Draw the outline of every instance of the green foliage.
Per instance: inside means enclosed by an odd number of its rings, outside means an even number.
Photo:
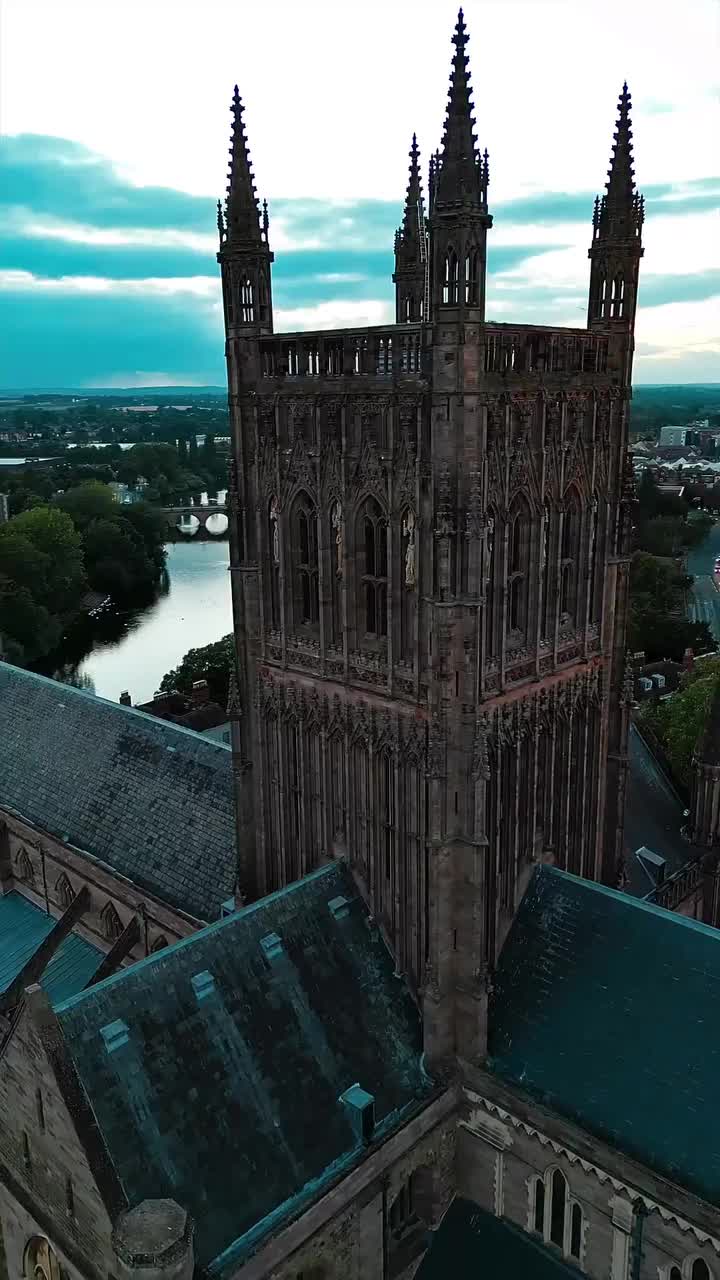
[[[81,532],[85,531],[91,522],[101,519],[112,519],[117,508],[112,491],[108,485],[95,481],[89,481],[69,490],[57,499],[57,505],[69,514],[75,525]]]
[[[84,569],[81,537],[69,515],[55,508],[42,506],[24,512],[10,521],[4,528],[22,536],[39,552],[47,557],[47,572],[43,602],[52,613],[64,616],[74,609],[86,588],[86,578]]]
[[[706,725],[714,693],[720,682],[720,658],[706,660],[697,664],[684,679],[680,690],[664,702],[643,710],[642,718],[648,721],[664,746],[673,770],[682,781],[689,785],[691,778],[693,752]]]
[[[170,671],[163,677],[160,686],[161,691],[178,691],[189,694],[195,681],[204,679],[208,681],[211,698],[224,708],[227,704],[230,673],[234,662],[234,635],[229,634],[217,642],[200,648],[192,649],[186,654],[177,668]]]

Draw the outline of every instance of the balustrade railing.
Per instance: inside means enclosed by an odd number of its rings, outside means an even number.
[[[694,859],[679,869],[645,896],[645,900],[671,911],[676,909],[681,903],[699,888],[703,877],[703,862],[701,857]]]
[[[262,377],[270,379],[398,378],[423,376],[422,326],[418,324],[350,331],[330,331],[281,334],[261,338]],[[479,333],[483,373],[510,378],[524,376],[602,374],[607,370],[608,336],[583,330],[485,324]]]
[[[484,360],[483,367],[485,373],[505,375],[541,374],[593,374],[607,372],[608,337],[583,330],[555,329],[532,326],[515,327],[499,324],[486,324],[483,329]]]
[[[266,378],[306,378],[321,379],[368,377],[387,379],[420,376],[422,372],[422,338],[420,325],[389,329],[369,329],[358,332],[349,331],[274,335],[261,339],[262,375]]]

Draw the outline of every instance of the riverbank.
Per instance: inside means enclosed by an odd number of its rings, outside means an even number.
[[[122,691],[128,690],[134,703],[150,700],[167,672],[178,665],[187,651],[213,642],[232,630],[228,540],[200,541],[186,538],[166,545],[166,568],[160,590],[140,606],[129,610],[108,609],[101,616],[73,629],[49,660],[36,665],[36,669],[59,680],[85,687],[99,696],[117,701]]]

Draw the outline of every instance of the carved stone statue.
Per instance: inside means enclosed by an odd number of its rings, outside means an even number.
[[[270,507],[270,517],[271,533],[272,559],[275,564],[279,564],[279,506],[277,498],[273,497]]]
[[[332,522],[332,526],[335,532],[336,556],[336,574],[342,577],[343,569],[343,542],[342,509],[340,503],[336,501],[332,509],[331,518]]]
[[[416,584],[416,553],[415,532],[416,524],[414,512],[410,508],[403,520],[402,532],[404,537],[408,538],[405,556],[405,585],[413,588]]]

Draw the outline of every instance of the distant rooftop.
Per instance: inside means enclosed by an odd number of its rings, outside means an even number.
[[[344,866],[333,863],[277,893],[106,980],[56,1008],[62,1030],[114,1164],[131,1203],[164,1195],[187,1207],[196,1221],[198,1262],[239,1259],[274,1225],[358,1159],[362,1148],[341,1095],[358,1083],[374,1100],[378,1134],[388,1132],[432,1091],[421,1069],[420,1017]]]
[[[0,807],[13,811],[35,826],[92,855],[176,908],[207,922],[218,918],[221,904],[233,895],[236,863],[231,751],[224,745],[182,728],[0,661]]]
[[[58,922],[16,891],[0,897],[0,995],[5,992]],[[61,1001],[81,991],[103,961],[104,953],[76,934],[70,933],[59,946],[39,980],[51,1001]]]
[[[716,1100],[720,1058],[720,930],[552,868],[538,868],[522,902],[501,955],[491,1007],[489,1068],[529,1095],[714,1205],[720,1201],[720,1113]]]

